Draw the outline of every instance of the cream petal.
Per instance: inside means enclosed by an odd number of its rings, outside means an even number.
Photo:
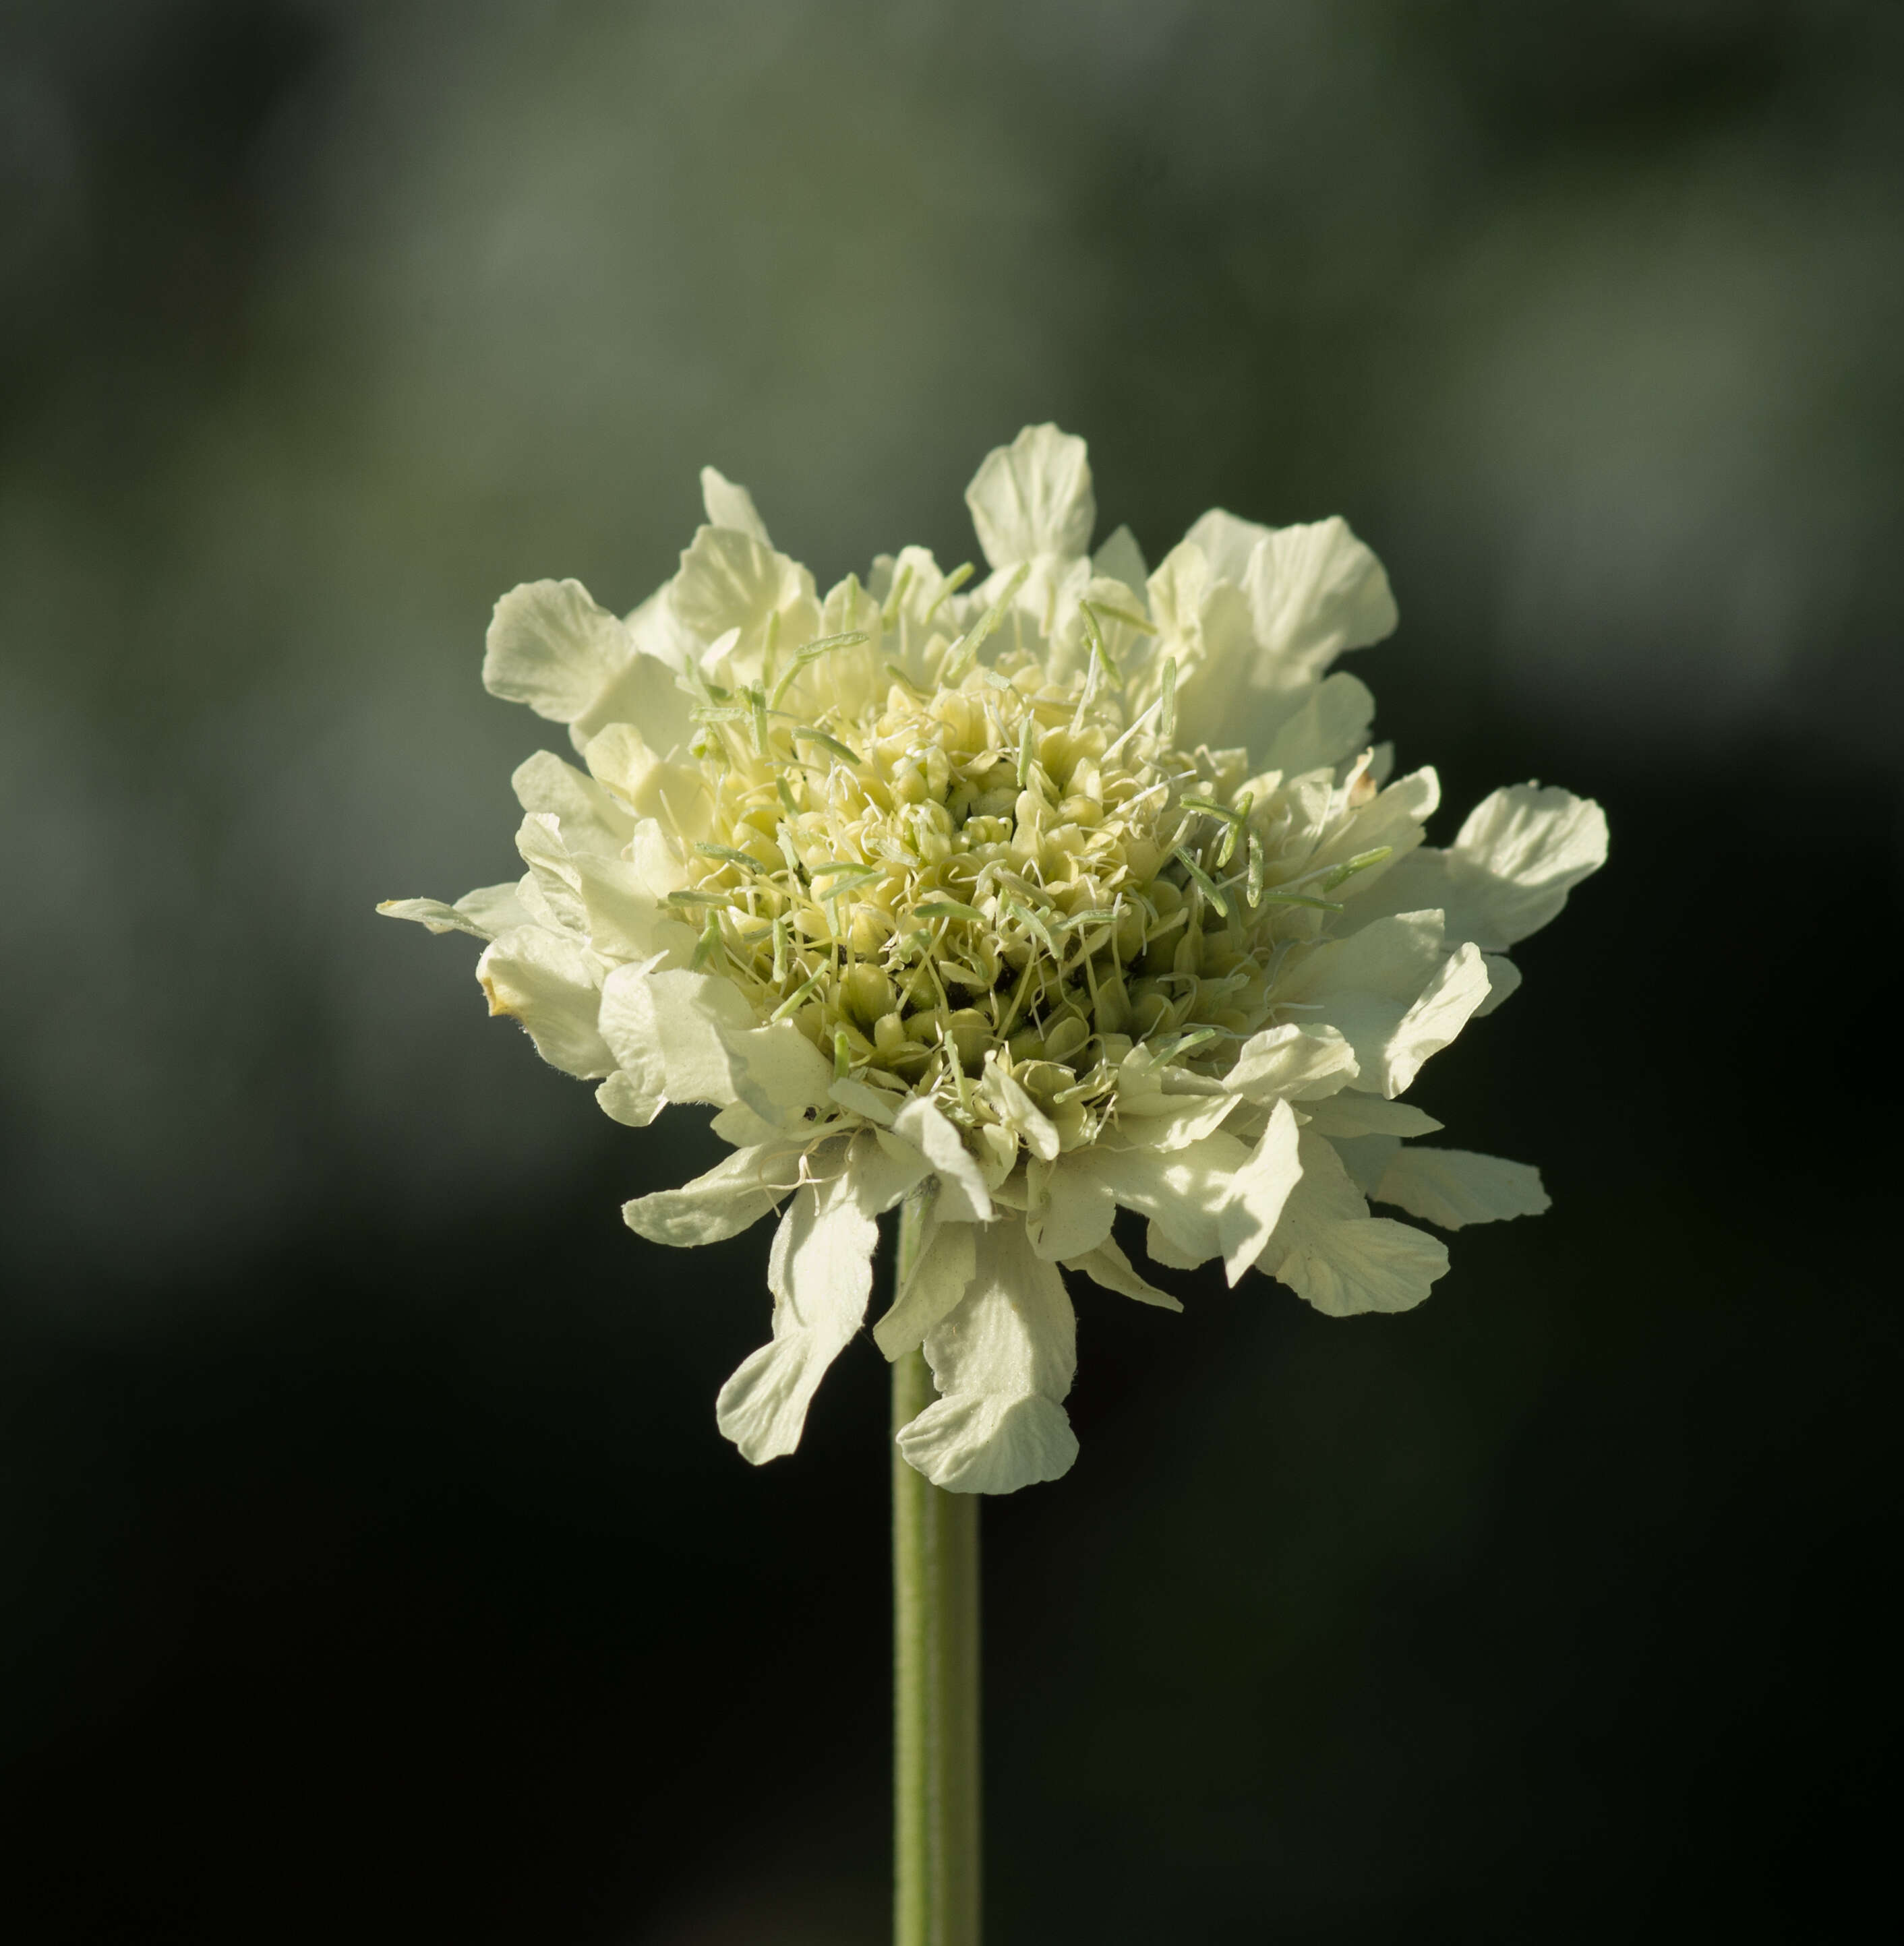
[[[1119,525],[1092,557],[1091,565],[1093,578],[1120,582],[1142,602],[1148,571],[1140,547],[1128,525]]]
[[[1463,825],[1449,853],[1462,893],[1463,934],[1490,950],[1510,947],[1550,922],[1561,910],[1572,887],[1605,863],[1609,834],[1604,813],[1597,804],[1557,788],[1527,784],[1496,791],[1476,808]]]
[[[861,1206],[851,1171],[827,1184],[801,1188],[784,1215],[769,1258],[768,1283],[775,1300],[771,1341],[744,1361],[722,1389],[716,1402],[716,1424],[750,1463],[757,1465],[793,1452],[798,1445],[808,1405],[825,1372],[862,1324],[871,1286],[871,1256],[877,1237],[877,1223]]]
[[[1070,1389],[1075,1369],[1075,1322],[1061,1274],[1032,1252],[1021,1222],[1009,1219],[973,1231],[978,1262],[971,1284],[957,1306],[924,1340],[924,1349],[941,1397],[896,1435],[901,1456],[935,1484],[947,1490],[1000,1493],[1061,1476],[1074,1461],[1077,1446],[1061,1403]]]
[[[892,1126],[895,1133],[913,1144],[924,1154],[939,1180],[938,1209],[944,1221],[988,1224],[992,1219],[992,1205],[982,1170],[967,1151],[957,1129],[929,1100],[918,1096],[907,1101],[895,1115]]]
[[[619,855],[632,835],[635,820],[598,782],[548,751],[538,752],[519,766],[511,778],[512,786],[524,812],[552,817],[556,821],[564,845],[570,851]]]
[[[778,1140],[738,1150],[713,1169],[685,1185],[632,1200],[622,1206],[623,1219],[630,1228],[651,1241],[678,1247],[695,1247],[726,1239],[748,1228],[792,1193],[799,1181],[801,1153],[799,1145]]]
[[[1413,1215],[1452,1231],[1471,1224],[1541,1214],[1551,1206],[1537,1169],[1528,1165],[1474,1152],[1434,1148],[1407,1147],[1391,1158],[1374,1194],[1376,1200],[1398,1205]]]
[[[1116,1203],[1109,1185],[1098,1174],[1064,1156],[1049,1166],[1043,1206],[1035,1220],[1028,1220],[1027,1231],[1037,1254],[1047,1261],[1063,1262],[1086,1256],[1110,1237]]]
[[[1115,1241],[1107,1237],[1096,1249],[1065,1262],[1065,1268],[1082,1273],[1105,1288],[1154,1307],[1181,1312],[1183,1308],[1179,1300],[1149,1283],[1136,1271]]]
[[[1158,1259],[1188,1267],[1220,1254],[1223,1247],[1218,1216],[1230,1194],[1231,1181],[1248,1162],[1251,1151],[1240,1141],[1220,1131],[1184,1148],[1167,1151],[1142,1148],[1082,1151],[1072,1157],[1072,1166],[1094,1174],[1108,1187],[1119,1204],[1150,1218],[1180,1256]]]
[[[1350,1180],[1330,1142],[1305,1130],[1299,1148],[1303,1174],[1258,1263],[1316,1308],[1332,1317],[1405,1310],[1422,1302],[1448,1264],[1445,1248],[1436,1240],[1406,1225],[1368,1215],[1367,1202]]]
[[[1437,1132],[1444,1125],[1412,1104],[1350,1089],[1333,1095],[1326,1100],[1304,1104],[1309,1126],[1319,1135],[1334,1139],[1377,1134],[1406,1138]]]
[[[623,1125],[640,1129],[651,1125],[666,1103],[663,1094],[647,1092],[641,1078],[619,1070],[604,1081],[596,1090],[595,1099],[604,1114]]]
[[[482,680],[490,693],[505,700],[523,703],[549,720],[569,724],[582,714],[622,668],[632,650],[626,626],[595,604],[580,582],[571,580],[530,582],[515,588],[497,602],[487,635]]]
[[[776,612],[808,608],[807,620],[817,623],[818,611],[810,576],[805,569],[748,533],[728,527],[703,526],[682,557],[681,569],[670,588],[668,604],[672,619],[704,651],[734,630],[740,634],[730,653],[737,666],[751,672],[762,652],[767,622]],[[799,647],[797,629],[788,645]]]
[[[1321,946],[1286,971],[1277,988],[1278,999],[1320,1006],[1326,1023],[1337,1027],[1352,1043],[1358,1070],[1350,1086],[1392,1098],[1404,1091],[1429,1056],[1449,1044],[1488,992],[1488,971],[1477,950],[1469,944],[1450,957],[1443,951],[1442,915],[1433,911],[1384,916],[1353,933]]]
[[[1524,978],[1516,963],[1504,956],[1483,954],[1489,981],[1488,994],[1476,1011],[1475,1018],[1483,1018],[1493,1012],[1519,988]]]
[[[1222,508],[1212,508],[1198,518],[1187,531],[1184,539],[1201,550],[1213,578],[1243,584],[1256,548],[1274,532],[1266,525],[1238,517]]]
[[[1354,1049],[1338,1028],[1287,1024],[1260,1032],[1244,1044],[1230,1071],[1223,1077],[1225,1086],[1251,1100],[1265,1104],[1284,1097],[1307,1102],[1334,1094],[1347,1087],[1358,1071]]]
[[[975,1238],[982,1232],[971,1222],[944,1221],[935,1206],[926,1215],[910,1274],[896,1295],[893,1305],[873,1327],[874,1341],[889,1361],[917,1347],[961,1301],[975,1274],[977,1261]]]
[[[1294,707],[1251,746],[1257,768],[1297,774],[1323,765],[1333,766],[1365,747],[1376,709],[1374,695],[1359,679],[1346,672],[1337,672],[1312,687],[1294,692]]]
[[[1146,1253],[1152,1261],[1168,1268],[1185,1270],[1195,1269],[1217,1252],[1211,1251],[1201,1255],[1177,1246],[1154,1219],[1146,1224],[1145,1240]]]
[[[591,704],[570,724],[571,739],[585,755],[595,737],[613,724],[634,725],[648,747],[664,755],[687,745],[696,729],[692,715],[695,699],[670,661],[638,649]]]
[[[490,1013],[512,1017],[528,1032],[541,1056],[552,1064],[578,1077],[599,1080],[614,1072],[618,1064],[597,1027],[600,997],[585,951],[579,944],[562,934],[536,926],[524,926],[502,934],[489,946],[478,963],[477,974],[489,1001]]]
[[[459,930],[487,941],[530,922],[521,904],[517,881],[472,890],[451,904],[428,898],[384,901],[376,908],[380,914],[422,922],[434,934]]]
[[[1550,922],[1560,911],[1572,888],[1605,863],[1608,835],[1604,814],[1596,804],[1556,788],[1525,785],[1494,792],[1470,814],[1452,847],[1445,851],[1427,847],[1397,863],[1388,879],[1371,891],[1371,910],[1439,908],[1444,911],[1449,943],[1472,941],[1489,953],[1499,953]]]
[[[1489,983],[1486,965],[1479,949],[1471,944],[1464,945],[1444,964],[1408,1011],[1388,1042],[1378,1067],[1384,1092],[1391,1098],[1407,1090],[1426,1059],[1451,1044],[1488,995]]]
[[[767,545],[771,545],[768,532],[747,489],[726,479],[716,468],[708,465],[701,469],[700,481],[707,523],[712,527],[737,530]]]
[[[1374,643],[1392,632],[1399,618],[1386,575],[1378,560],[1339,516],[1321,521],[1269,530],[1253,551],[1244,577],[1257,641],[1269,657],[1279,686],[1320,675],[1338,653]]]
[[[1024,428],[1010,445],[994,449],[981,465],[965,493],[984,557],[994,570],[1039,556],[1082,557],[1087,552],[1096,511],[1085,442],[1049,423]]]
[[[833,1079],[831,1066],[790,1021],[759,1027],[740,992],[725,979],[676,969],[653,971],[633,964],[614,969],[603,983],[601,1029],[623,1068],[641,1072],[660,1052],[669,1101],[706,1102],[722,1107],[740,1101],[777,1126],[790,1126],[825,1103]]]
[[[1255,1262],[1277,1226],[1284,1206],[1303,1172],[1299,1157],[1299,1130],[1294,1113],[1286,1100],[1278,1100],[1255,1151],[1231,1180],[1231,1193],[1218,1215],[1218,1231],[1229,1283],[1232,1288]]]

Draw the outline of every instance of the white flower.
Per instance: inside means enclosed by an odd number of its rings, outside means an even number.
[[[669,1103],[707,1103],[734,1155],[701,1179],[626,1206],[641,1235],[685,1246],[727,1237],[780,1206],[770,1262],[772,1334],[721,1392],[721,1429],[756,1463],[793,1450],[820,1378],[865,1319],[878,1218],[910,1195],[922,1198],[924,1247],[874,1338],[889,1359],[923,1344],[941,1397],[898,1435],[905,1458],[943,1487],[1004,1493],[1069,1468],[1075,1323],[1061,1266],[1144,1303],[1180,1308],[1133,1269],[1111,1234],[1119,1206],[1146,1218],[1149,1255],[1176,1268],[1221,1256],[1232,1285],[1253,1266],[1333,1316],[1412,1307],[1448,1265],[1439,1240],[1369,1209],[1371,1198],[1448,1228],[1539,1212],[1548,1200],[1532,1166],[1414,1141],[1440,1126],[1401,1097],[1425,1061],[1519,984],[1507,949],[1550,919],[1606,854],[1605,819],[1594,804],[1529,783],[1490,796],[1443,851],[1421,842],[1439,789],[1429,769],[1391,781],[1366,687],[1330,663],[1391,631],[1396,614],[1381,566],[1340,520],[1271,530],[1213,511],[1150,574],[1126,529],[1087,554],[1095,511],[1083,443],[1043,425],[988,456],[967,493],[991,575],[972,589],[913,547],[820,595],[808,570],[775,551],[747,493],[706,471],[706,516],[672,579],[623,622],[571,581],[521,586],[498,604],[484,668],[489,689],[568,726],[586,771],[540,752],[515,773],[525,876],[446,904],[407,900],[383,910],[487,941],[478,972],[493,1012],[515,1016],[549,1061],[592,1080],[608,1115],[641,1127]]]

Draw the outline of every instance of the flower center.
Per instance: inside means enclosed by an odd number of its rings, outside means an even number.
[[[694,750],[711,798],[710,836],[691,845],[691,883],[670,900],[702,923],[694,965],[734,980],[762,1021],[791,1020],[848,1075],[912,1090],[951,1083],[959,1098],[993,1055],[1060,1120],[1086,1119],[1135,1043],[1207,1072],[1227,1067],[1237,1042],[1272,1018],[1271,976],[1286,942],[1316,937],[1333,904],[1284,863],[1314,845],[1319,808],[1272,777],[1242,789],[1241,753],[1182,752],[1157,727],[1169,697],[1126,725],[1121,700],[1083,676],[1055,682],[1032,657],[1015,656],[929,690],[902,678],[859,706],[810,672],[793,700],[821,706],[805,717],[780,706],[790,685],[710,693]]]

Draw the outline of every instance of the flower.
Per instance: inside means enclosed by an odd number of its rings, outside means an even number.
[[[513,1016],[556,1067],[595,1081],[605,1113],[638,1128],[669,1104],[706,1103],[734,1154],[697,1182],[629,1203],[626,1219],[644,1237],[683,1246],[725,1239],[780,1206],[769,1264],[772,1333],[721,1391],[719,1425],[753,1463],[791,1452],[824,1370],[864,1322],[879,1216],[915,1197],[922,1246],[873,1337],[889,1360],[923,1345],[940,1397],[897,1435],[904,1458],[941,1487],[998,1493],[1063,1474],[1077,1450],[1063,1406],[1075,1369],[1075,1324],[1061,1267],[1145,1304],[1181,1308],[1134,1268],[1111,1234],[1119,1207],[1147,1219],[1148,1255],[1177,1268],[1222,1257],[1231,1284],[1256,1268],[1331,1316],[1410,1308],[1448,1267],[1442,1242],[1370,1209],[1371,1198],[1450,1230],[1547,1207],[1534,1168],[1417,1141],[1442,1126],[1402,1097],[1425,1061],[1519,984],[1506,950],[1550,919],[1606,851],[1599,807],[1534,783],[1495,792],[1442,851],[1422,842],[1439,791],[1430,769],[1390,780],[1391,748],[1370,743],[1373,697],[1334,658],[1389,634],[1397,616],[1382,567],[1340,518],[1273,530],[1213,510],[1149,573],[1127,529],[1088,552],[1096,511],[1084,443],[1044,425],[988,456],[966,493],[990,575],[975,586],[910,547],[820,595],[809,570],[774,550],[748,493],[706,469],[706,516],[674,577],[623,621],[570,580],[520,586],[499,602],[487,641],[486,686],[568,727],[586,771],[539,752],[515,774],[526,876],[456,901],[397,900],[382,910],[487,941],[478,971],[493,1012]]]

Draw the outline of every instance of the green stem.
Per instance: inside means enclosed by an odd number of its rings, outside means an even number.
[[[892,1453],[894,1543],[895,1766],[895,1946],[979,1946],[981,1870],[978,1495],[949,1493],[932,1485],[904,1461],[895,1446]],[[914,1350],[893,1365],[892,1423],[895,1433],[936,1398],[923,1354]],[[917,1246],[918,1209],[909,1203],[902,1212],[898,1249],[901,1282]]]

